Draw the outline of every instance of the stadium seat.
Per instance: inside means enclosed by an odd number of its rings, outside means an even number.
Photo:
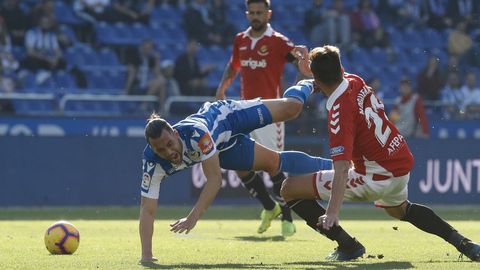
[[[71,92],[70,89],[77,88],[76,82],[74,78],[68,73],[63,71],[61,71],[56,74],[55,73],[54,79],[56,83],[56,87],[59,89],[65,89],[64,93],[65,92]]]
[[[120,65],[117,54],[115,52],[108,48],[104,48],[100,50],[101,51],[97,54],[98,60],[98,64],[102,66],[114,67]]]

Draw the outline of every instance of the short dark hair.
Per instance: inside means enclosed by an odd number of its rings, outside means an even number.
[[[162,118],[156,113],[152,113],[149,117],[145,128],[145,138],[148,144],[149,144],[149,138],[154,138],[152,139],[158,138],[160,137],[163,131],[163,130],[167,130],[169,132],[173,132],[173,128],[171,126],[166,120]]]
[[[246,7],[248,8],[248,4],[249,5],[253,3],[264,3],[267,8],[270,9],[270,0],[245,0]]]
[[[331,85],[339,83],[343,80],[343,74],[342,67],[340,59],[340,51],[337,47],[329,45],[324,45],[326,46],[313,48],[309,55],[310,62],[310,67],[315,79],[317,79],[321,82],[327,85]]]

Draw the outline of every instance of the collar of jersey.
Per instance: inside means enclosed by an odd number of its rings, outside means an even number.
[[[343,79],[342,83],[338,86],[330,96],[327,101],[326,106],[327,110],[330,110],[333,106],[333,105],[338,98],[339,97],[345,92],[348,87],[349,84],[347,79],[343,78]]]
[[[267,24],[267,28],[266,31],[259,37],[255,39],[259,39],[263,37],[263,36],[267,36],[269,37],[273,35],[273,29],[270,24]],[[250,26],[244,33],[243,37],[248,37],[252,39],[254,38],[249,35],[251,28]]]

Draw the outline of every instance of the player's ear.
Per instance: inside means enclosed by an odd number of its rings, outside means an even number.
[[[268,11],[268,19],[271,19],[272,14],[272,10],[270,8]]]

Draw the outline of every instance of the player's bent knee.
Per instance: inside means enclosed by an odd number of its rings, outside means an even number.
[[[281,187],[280,194],[284,199],[287,202],[295,199],[291,191],[293,186],[292,183],[292,181],[288,178],[284,180]]]

